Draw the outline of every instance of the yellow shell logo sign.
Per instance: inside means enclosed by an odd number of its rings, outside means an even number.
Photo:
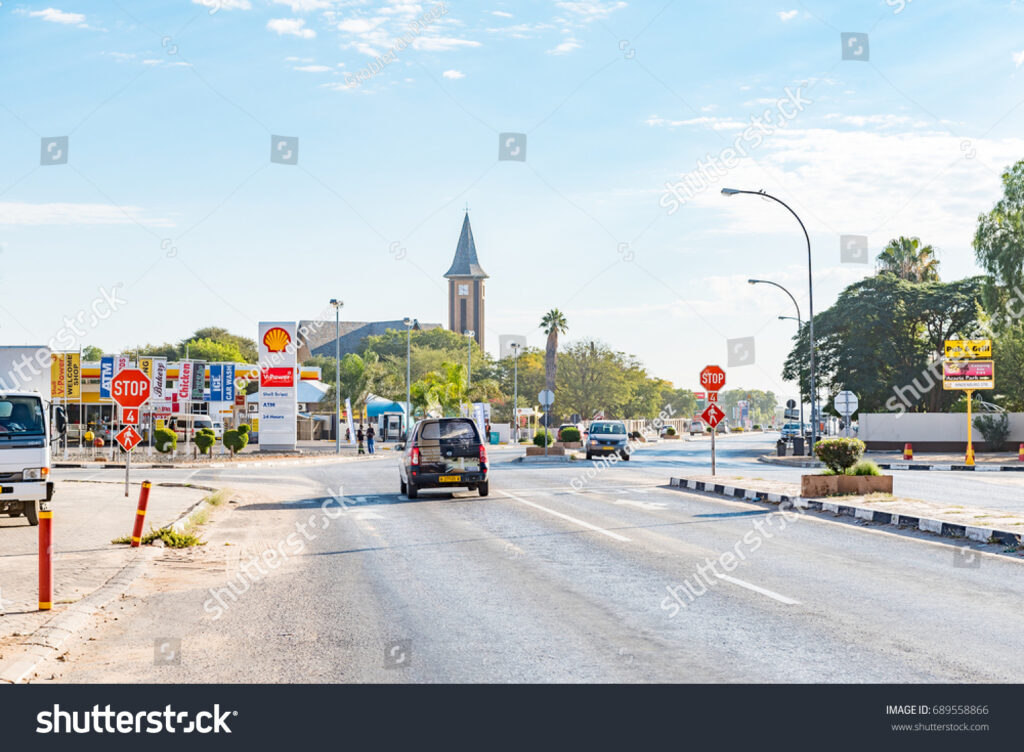
[[[290,343],[291,338],[287,331],[280,327],[274,327],[266,332],[263,338],[263,343],[269,352],[283,352]]]

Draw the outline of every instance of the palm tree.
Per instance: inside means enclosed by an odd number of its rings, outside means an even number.
[[[554,391],[556,380],[558,339],[560,334],[565,333],[568,328],[565,316],[556,308],[546,313],[542,318],[541,327],[547,335],[547,339],[545,359],[545,374],[546,386],[548,390]]]
[[[920,239],[901,236],[891,240],[885,248],[877,257],[879,273],[889,273],[907,281],[918,282],[939,281],[938,268],[939,262],[936,256],[934,247],[930,245],[922,245]]]

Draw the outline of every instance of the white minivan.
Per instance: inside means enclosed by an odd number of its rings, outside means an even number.
[[[187,433],[189,441],[193,440],[196,433],[199,429],[206,428],[215,430],[214,424],[209,415],[199,414],[173,414],[169,420],[167,427],[174,431],[179,441],[184,441]]]

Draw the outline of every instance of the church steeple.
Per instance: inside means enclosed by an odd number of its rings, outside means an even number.
[[[448,280],[449,290],[449,329],[461,334],[468,330],[474,331],[474,338],[480,347],[484,349],[484,338],[485,320],[484,314],[485,280],[488,276],[480,266],[467,210],[453,261],[449,269],[444,276]]]
[[[448,271],[444,276],[448,278],[463,277],[481,279],[489,277],[479,265],[474,239],[467,211],[465,215],[463,224],[454,259]]]

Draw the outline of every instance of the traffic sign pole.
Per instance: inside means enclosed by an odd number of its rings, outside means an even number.
[[[716,458],[715,439],[717,431],[716,427],[711,428],[711,475],[714,476],[716,475]]]

